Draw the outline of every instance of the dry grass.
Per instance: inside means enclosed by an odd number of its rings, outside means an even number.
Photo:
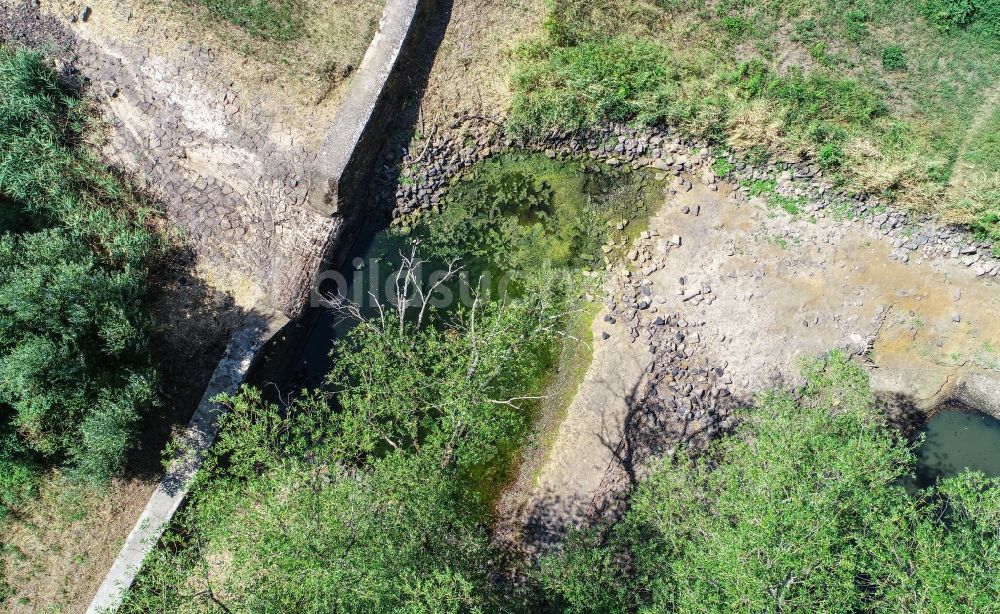
[[[457,112],[486,112],[505,111],[510,105],[512,97],[510,78],[515,60],[515,50],[521,43],[541,35],[541,27],[547,11],[543,0],[455,0],[446,34],[436,55],[422,104],[423,115],[430,124],[435,117],[442,120]]]
[[[732,129],[730,137],[732,144],[742,148],[748,148],[754,146],[763,146],[773,150],[782,146],[782,110],[772,101],[764,99],[757,99],[746,103],[735,108],[732,115]]]
[[[23,509],[16,518],[0,526],[0,537],[5,548],[0,560],[4,567],[7,581],[14,589],[14,596],[3,603],[4,610],[13,613],[54,612],[83,612],[118,552],[124,537],[131,530],[155,484],[136,480],[117,480],[104,491],[67,484],[57,472],[44,479],[38,498]]]
[[[92,16],[87,23],[77,23],[75,28],[92,40],[142,45],[149,48],[149,53],[167,59],[183,59],[190,55],[189,46],[202,46],[214,52],[213,68],[221,69],[249,99],[265,94],[273,101],[274,113],[292,129],[318,139],[324,132],[365,52],[377,28],[385,0],[304,0],[304,31],[300,37],[287,42],[259,40],[238,27],[214,16],[204,7],[175,0],[135,0],[127,12],[117,0],[91,0]],[[53,0],[42,8],[64,17],[79,14],[79,4],[73,0]]]

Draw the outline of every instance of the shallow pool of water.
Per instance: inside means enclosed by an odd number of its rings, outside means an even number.
[[[979,412],[971,412],[958,409],[946,409],[936,414],[922,430],[926,438],[922,446],[917,451],[916,486],[922,488],[932,485],[937,479],[955,475],[967,468],[980,471],[990,476],[1000,476],[1000,420]]]
[[[395,273],[400,267],[401,253],[409,254],[415,242],[424,244],[418,257],[431,259],[422,268],[424,280],[453,256],[462,265],[466,287],[485,288],[494,295],[519,294],[516,279],[507,285],[507,274],[547,265],[575,270],[605,267],[602,258],[616,256],[603,247],[611,240],[621,249],[644,227],[645,220],[662,198],[663,184],[646,171],[632,171],[581,160],[552,160],[542,154],[505,154],[479,163],[455,181],[446,197],[446,212],[433,214],[438,220],[436,235],[416,219],[409,219],[396,231],[370,227],[359,239],[343,275],[334,274],[337,283],[326,283],[324,294],[335,294],[334,285],[369,318],[376,315],[375,301],[384,304],[393,297]],[[290,384],[291,389],[321,387],[334,362],[335,341],[347,333],[355,322],[341,314],[324,308],[297,359]],[[462,292],[460,279],[455,278],[452,305],[464,302],[470,308],[472,292]],[[516,228],[536,227],[542,231],[520,235],[501,222],[506,216],[517,221]],[[436,243],[443,253],[452,241],[455,253],[428,257],[427,243]],[[519,236],[504,250],[492,250],[490,240],[508,239]],[[489,218],[463,219],[461,211],[489,212]],[[502,252],[506,257],[499,263],[493,254]]]

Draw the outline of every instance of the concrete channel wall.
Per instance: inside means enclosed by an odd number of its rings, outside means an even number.
[[[88,608],[88,613],[113,612],[120,606],[124,593],[132,584],[146,557],[154,548],[184,499],[216,436],[223,407],[212,400],[219,394],[232,394],[237,391],[262,347],[288,320],[282,314],[273,312],[256,312],[249,315],[240,330],[233,336],[222,359],[216,369],[185,432],[178,443],[178,453],[152,495]]]
[[[374,165],[381,153],[404,79],[395,74],[398,63],[414,40],[422,10],[432,0],[388,0],[379,27],[316,158],[310,185],[309,203],[320,214],[341,220],[363,217],[365,200]],[[223,408],[212,400],[220,393],[235,393],[267,342],[288,324],[288,318],[280,312],[265,310],[252,313],[231,341],[224,357],[217,367],[179,446],[179,453],[157,487],[90,605],[88,614],[117,611],[140,570],[145,559],[153,550],[182,503],[215,438]],[[337,246],[350,242],[344,231],[346,223],[339,232],[332,233],[315,260],[328,263]]]
[[[325,215],[354,216],[357,208],[365,203],[376,162],[385,142],[388,128],[398,107],[398,101],[405,79],[396,73],[397,66],[413,45],[421,25],[421,15],[433,0],[387,0],[382,19],[350,88],[317,155],[310,182],[309,203],[315,210]]]

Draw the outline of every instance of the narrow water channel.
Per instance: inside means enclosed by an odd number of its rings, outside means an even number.
[[[1000,476],[1000,420],[981,412],[967,411],[957,408],[947,408],[936,414],[921,431],[925,436],[925,442],[918,448],[915,487],[925,488],[934,484],[937,479],[955,475],[966,469],[980,471],[989,476]]]

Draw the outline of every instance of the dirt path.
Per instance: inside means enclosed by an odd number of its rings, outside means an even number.
[[[757,199],[743,204],[730,197],[727,183],[713,191],[696,180],[692,190],[669,197],[650,225],[653,246],[680,236],[680,247],[672,247],[662,260],[662,268],[643,277],[639,285],[648,284],[652,305],[631,322],[596,319],[594,360],[557,436],[547,464],[542,468],[529,501],[525,535],[557,532],[586,518],[608,482],[608,468],[615,465],[615,449],[633,404],[641,391],[653,350],[642,336],[630,342],[629,327],[660,315],[688,326],[688,347],[694,338],[698,353],[710,367],[718,368],[734,398],[746,399],[778,382],[797,383],[799,359],[839,347],[870,357],[873,388],[894,402],[897,412],[926,411],[977,377],[995,387],[1000,380],[1000,295],[996,282],[977,279],[974,270],[951,260],[916,260],[907,264],[891,257],[892,242],[859,223],[835,221],[821,212],[792,216]],[[691,301],[692,287],[702,294]]]

